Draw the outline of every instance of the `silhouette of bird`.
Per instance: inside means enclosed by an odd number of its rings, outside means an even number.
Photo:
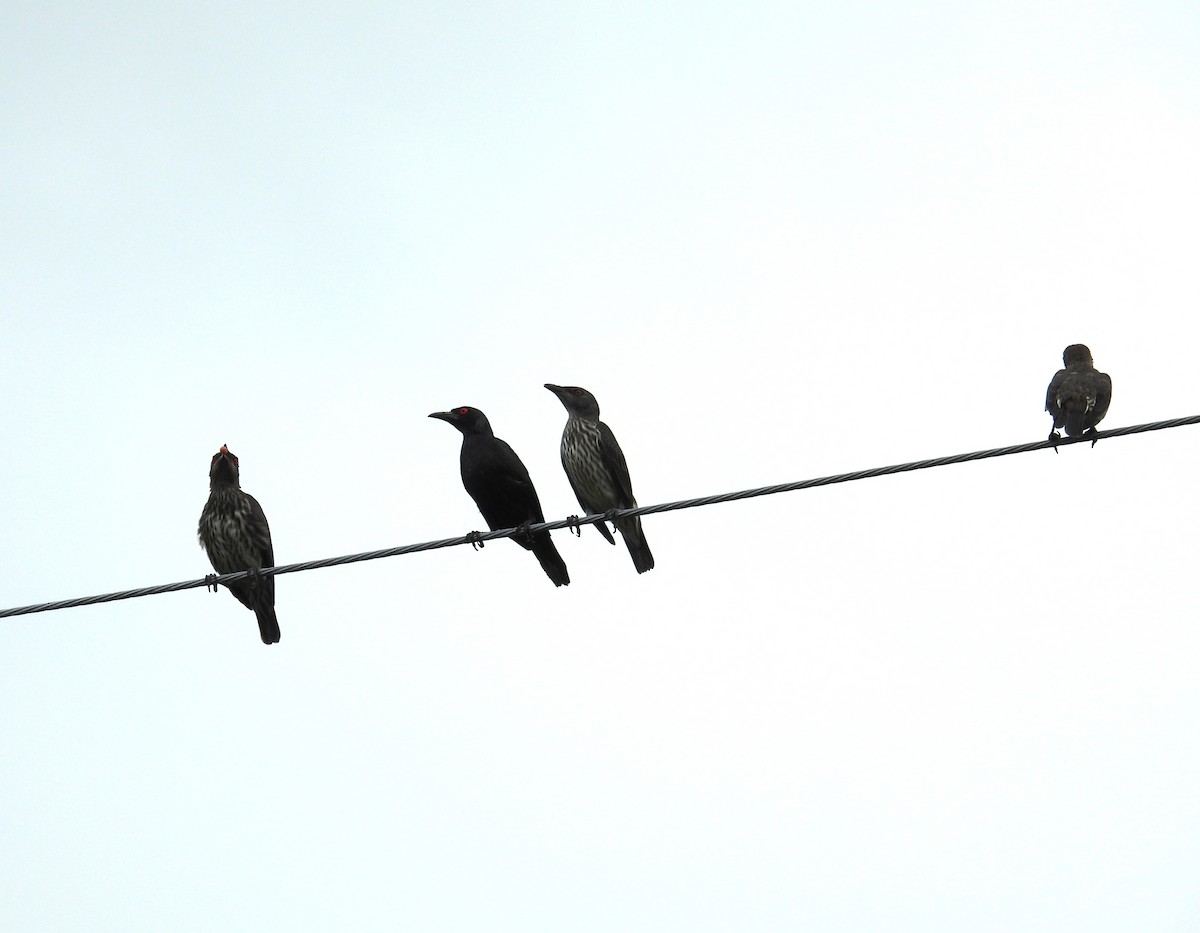
[[[1081,344],[1067,346],[1063,352],[1064,369],[1058,371],[1049,384],[1046,399],[1046,409],[1054,419],[1053,428],[1048,439],[1055,443],[1060,437],[1056,430],[1064,427],[1068,436],[1079,437],[1089,433],[1096,434],[1096,426],[1105,416],[1111,400],[1112,383],[1109,376],[1096,370],[1088,347]],[[1093,437],[1092,447],[1098,438]]]
[[[463,439],[460,454],[460,466],[463,485],[476,504],[491,530],[522,526],[545,521],[539,499],[526,468],[518,456],[506,442],[496,437],[484,412],[464,406],[445,412],[432,412],[428,417],[448,422],[462,433]],[[557,587],[570,584],[567,568],[547,531],[514,535],[512,540],[535,555],[547,575]]]
[[[212,458],[210,468],[210,495],[202,511],[198,528],[199,540],[217,574],[223,574],[246,570],[253,571],[274,566],[272,541],[267,519],[258,501],[240,488],[238,459],[224,444]],[[281,635],[274,607],[275,599],[274,576],[253,576],[225,585],[242,604],[255,612],[264,644],[278,643]]]
[[[580,387],[545,384],[545,388],[554,393],[566,408],[568,415],[560,446],[562,464],[581,507],[589,514],[605,513],[611,510],[637,507],[624,454],[611,429],[599,419],[599,406],[592,393]],[[639,516],[614,519],[614,524],[623,538],[639,575],[655,567],[655,562],[644,534]],[[604,523],[595,523],[596,527],[609,543],[616,545],[613,537]]]

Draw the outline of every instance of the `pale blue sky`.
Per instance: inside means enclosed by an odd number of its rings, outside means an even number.
[[[0,604],[11,606],[203,576],[209,566],[194,537],[212,453],[227,442],[270,520],[280,563],[462,534],[483,524],[457,477],[458,435],[426,414],[465,403],[481,408],[529,466],[549,518],[577,511],[556,452],[565,413],[543,382],[588,386],[623,445],[642,504],[1044,438],[1043,393],[1067,343],[1086,342],[1115,385],[1107,427],[1200,413],[1190,354],[1200,293],[1200,8],[1182,2],[1047,3],[254,5],[8,3],[0,15],[2,435],[6,445]],[[1200,607],[1195,593],[1196,427],[647,518],[657,569],[641,576],[595,533],[555,534],[573,583],[556,591],[529,555],[506,541],[283,577],[277,583],[281,644],[262,646],[252,616],[229,596],[201,590],[1,621],[0,660],[0,927],[7,931],[640,930],[1193,931],[1200,922]]]

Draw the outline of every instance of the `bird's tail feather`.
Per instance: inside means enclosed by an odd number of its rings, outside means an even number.
[[[260,631],[260,635],[264,644],[274,644],[280,641],[281,634],[274,607],[268,604],[261,604],[255,607],[255,611]]]
[[[565,563],[554,544],[548,532],[535,536],[532,550],[546,574],[556,586],[569,585],[570,581],[568,571]]]
[[[655,564],[654,558],[642,529],[640,518],[635,516],[632,520],[624,520],[617,523],[617,527],[625,542],[637,571],[640,574],[654,568]]]
[[[1087,414],[1086,410],[1071,410],[1066,413],[1065,424],[1067,436],[1076,437],[1082,435],[1086,427],[1086,418]]]

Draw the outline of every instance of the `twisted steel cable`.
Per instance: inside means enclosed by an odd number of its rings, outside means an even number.
[[[667,512],[914,471],[1103,439],[1200,424],[1200,415],[1196,415],[1106,430],[1082,437],[1060,439],[1056,443],[1046,440],[934,458],[683,500],[533,524],[526,526],[482,532],[354,554],[276,566],[257,571],[264,576],[299,572],[468,544],[481,546],[484,541],[509,537],[515,534],[567,528],[576,529],[581,526],[620,517]],[[246,570],[232,573],[92,596],[36,604],[0,610],[0,618],[44,612],[173,592],[237,581],[251,575]]]

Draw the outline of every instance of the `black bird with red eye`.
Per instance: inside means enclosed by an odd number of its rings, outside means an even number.
[[[462,406],[449,411],[431,413],[428,417],[448,422],[461,432],[460,470],[464,487],[474,501],[491,530],[513,528],[545,521],[539,499],[526,467],[508,444],[495,436],[486,415],[478,409]],[[568,585],[570,581],[566,565],[557,550],[548,531],[513,535],[512,541],[533,552],[547,575],[556,586]]]

